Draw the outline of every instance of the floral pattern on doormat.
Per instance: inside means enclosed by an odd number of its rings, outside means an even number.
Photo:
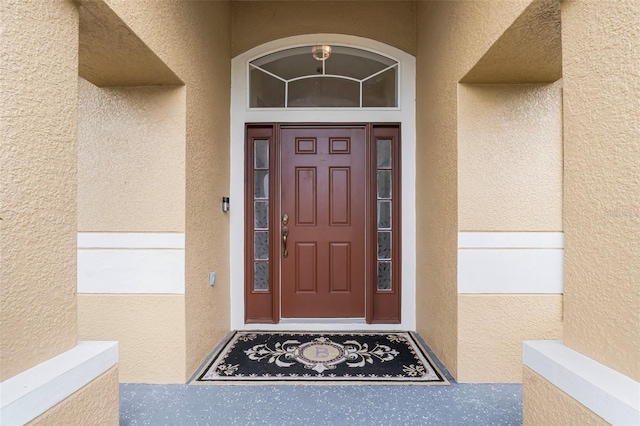
[[[408,384],[448,384],[411,332],[369,333],[236,332],[204,370],[197,381],[215,383],[263,383],[267,382],[288,383],[338,383],[351,384],[355,383]]]

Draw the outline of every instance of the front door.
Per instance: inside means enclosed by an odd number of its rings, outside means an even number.
[[[247,125],[246,143],[245,216],[245,322],[258,324],[277,323],[283,318],[363,318],[369,323],[400,323],[401,278],[400,273],[401,246],[400,177],[400,127],[396,124],[333,124],[319,125],[256,123]]]
[[[366,126],[308,127],[291,127],[280,128],[280,225],[281,317],[286,318],[365,318],[365,297],[366,173]]]

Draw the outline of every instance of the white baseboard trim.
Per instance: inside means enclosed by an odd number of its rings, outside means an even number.
[[[94,341],[80,341],[77,346],[30,369],[0,383],[0,418],[2,424],[11,425],[22,425],[36,418],[65,399],[114,366],[118,363],[118,342]]]
[[[86,294],[185,294],[185,237],[183,233],[78,233],[78,292]]]
[[[640,425],[640,383],[576,351],[567,347],[560,341],[524,341],[523,346],[523,364],[537,373],[602,418],[613,425]]]
[[[564,266],[563,234],[556,232],[460,232],[458,238],[458,294],[563,294]]]

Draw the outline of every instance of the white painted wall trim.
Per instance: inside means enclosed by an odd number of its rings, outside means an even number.
[[[95,250],[79,249],[78,254],[78,293],[129,294],[185,294],[185,250],[162,249],[154,250],[145,249],[141,250],[133,249],[101,249]]]
[[[0,419],[2,424],[9,425],[22,425],[34,419],[59,403],[117,364],[118,360],[118,342],[96,341],[80,341],[77,346],[30,369],[0,383]]]
[[[523,346],[523,364],[527,366],[586,407],[613,425],[640,425],[640,383],[566,346],[560,341],[524,341]]]
[[[460,232],[458,236],[458,293],[463,294],[563,294],[564,268],[563,234],[556,232]]]
[[[231,132],[230,163],[231,174],[230,185],[231,202],[230,219],[230,237],[231,329],[242,330],[253,326],[244,324],[244,126],[245,122],[348,122],[352,123],[381,122],[401,122],[402,146],[402,275],[402,323],[394,325],[394,329],[415,330],[416,324],[415,312],[416,264],[416,209],[415,205],[416,179],[416,165],[415,84],[416,74],[415,57],[389,45],[373,40],[355,36],[335,34],[312,34],[290,37],[266,43],[232,58]],[[254,58],[284,48],[310,44],[329,44],[355,47],[379,53],[397,60],[399,64],[399,107],[384,109],[295,109],[283,110],[273,109],[249,110],[247,103],[247,63]],[[361,330],[364,326],[357,324],[346,324],[353,330]],[[272,328],[265,324],[260,329]]]
[[[79,249],[103,248],[116,249],[185,249],[185,233],[104,233],[82,232],[77,235]]]
[[[185,294],[185,237],[183,233],[78,233],[78,292],[90,294]]]
[[[560,249],[564,248],[564,234],[561,232],[459,232],[458,237],[458,248],[462,249],[487,248],[503,248],[507,249],[511,248],[546,249]]]
[[[458,249],[458,293],[479,294],[505,293],[514,294],[563,294],[563,250],[555,249]]]

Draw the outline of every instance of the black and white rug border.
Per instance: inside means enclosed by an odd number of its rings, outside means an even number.
[[[450,383],[427,352],[415,333],[411,331],[286,331],[272,331],[253,330],[249,331],[233,331],[229,333],[196,374],[190,384],[203,385],[340,385],[408,385],[427,386],[449,385]],[[438,378],[437,380],[422,380],[414,378],[380,377],[363,379],[354,375],[347,377],[330,377],[314,375],[307,377],[272,377],[268,378],[234,377],[218,377],[211,379],[204,378],[212,367],[225,359],[231,349],[243,335],[250,335],[253,334],[263,334],[287,336],[323,336],[327,335],[336,336],[385,336],[393,334],[404,335],[408,337],[409,346],[425,365],[430,367]]]

